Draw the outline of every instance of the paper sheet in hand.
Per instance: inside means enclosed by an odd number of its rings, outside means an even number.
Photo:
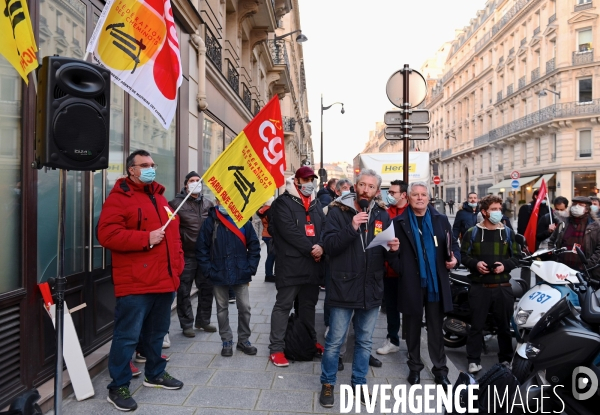
[[[386,229],[377,235],[373,239],[366,249],[369,249],[378,246],[383,246],[389,252],[390,247],[386,244],[396,238],[393,224],[390,224]]]

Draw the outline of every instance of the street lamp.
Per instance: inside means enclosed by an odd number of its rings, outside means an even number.
[[[560,100],[560,92],[557,92],[547,89],[544,88],[538,93],[539,97],[544,97],[548,95],[547,92],[551,92],[553,94],[557,95]]]
[[[323,177],[326,177],[326,172],[323,167],[323,111],[330,109],[333,105],[340,104],[342,106],[341,110],[341,114],[345,114],[344,105],[342,102],[336,102],[328,106],[323,106],[323,95],[321,95],[321,132],[320,155],[320,162],[319,177],[322,184],[321,187],[322,189],[324,186]]]
[[[309,39],[308,38],[300,32],[303,32],[299,29],[294,31],[293,31],[280,36],[275,36],[274,39],[276,41],[283,39],[283,38],[298,32],[301,34],[296,37],[296,42],[301,43],[306,41]]]

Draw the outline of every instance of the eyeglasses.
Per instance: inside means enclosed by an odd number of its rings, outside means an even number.
[[[157,164],[143,164],[139,165],[134,165],[131,167],[140,167],[141,169],[150,168],[154,169],[155,171],[157,168]]]

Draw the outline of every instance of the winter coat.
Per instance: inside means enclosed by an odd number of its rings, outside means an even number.
[[[517,229],[517,233],[524,235],[536,201],[534,200],[528,204],[524,205],[519,209],[518,216]],[[540,206],[538,216],[538,226],[541,217],[549,212],[549,208],[546,204],[542,203]]]
[[[458,239],[466,234],[467,230],[476,225],[477,223],[477,215],[479,212],[479,206],[475,210],[470,206],[469,206],[468,202],[463,202],[462,209],[457,212],[455,217],[454,224],[452,228],[452,232],[455,239]]]
[[[321,204],[312,193],[308,213],[311,223],[314,227],[315,237],[306,236],[307,214],[301,197],[291,177],[286,182],[286,191],[272,203],[269,216],[270,226],[269,231],[272,236],[277,258],[275,265],[276,283],[277,288],[307,284],[323,285],[325,256],[322,257],[320,262],[316,262],[311,255],[314,244],[323,246],[323,234],[325,218]]]
[[[179,229],[185,257],[196,257],[196,244],[197,238],[202,224],[207,217],[209,208],[213,207],[213,203],[201,195],[197,198],[189,197],[177,213],[180,220],[180,225]],[[185,187],[181,193],[177,194],[174,199],[169,202],[174,212],[179,207],[187,195]]]
[[[118,179],[103,206],[98,223],[97,234],[99,243],[112,252],[112,274],[116,297],[138,294],[175,292],[179,286],[179,277],[183,270],[184,264],[183,252],[179,232],[179,218],[175,218],[165,230],[165,238],[159,243],[150,248],[149,239],[150,232],[160,228],[169,220],[165,207],[169,206],[164,195],[165,187],[156,182],[149,184],[138,184],[127,178]]]
[[[422,315],[424,308],[419,265],[415,243],[420,243],[420,238],[415,240],[411,227],[407,208],[402,214],[394,219],[395,233],[400,242],[399,257],[390,264],[400,276],[398,282],[398,310],[409,315]],[[449,271],[445,266],[446,258],[445,254],[447,234],[451,234],[451,228],[447,217],[432,207],[428,206],[434,231],[438,244],[436,251],[436,261],[438,281],[438,287],[444,312],[448,312],[453,309],[449,276]],[[457,238],[452,237],[452,251],[459,264],[461,259]]]
[[[548,229],[550,225],[550,213],[548,213],[539,218],[537,227],[536,236],[536,251],[542,242],[547,239],[552,235],[552,231]],[[552,223],[557,225],[565,221],[566,218],[560,216],[556,214],[554,210],[552,210]]]
[[[214,285],[220,286],[227,285],[236,285],[248,283],[252,280],[252,276],[256,274],[260,259],[260,243],[251,221],[246,222],[243,227],[246,241],[245,247],[241,240],[220,221],[216,214],[216,207],[210,207],[208,217],[202,225],[196,244],[196,258],[202,274],[208,277]]]
[[[372,202],[370,210],[366,234],[362,224],[357,232],[352,225],[352,219],[358,212],[354,205],[355,195],[351,193],[336,199],[329,207],[324,235],[325,251],[329,256],[329,260],[331,271],[331,277],[327,286],[327,302],[330,307],[355,308],[368,310],[380,306],[383,298],[383,279],[385,271],[384,260],[392,260],[397,256],[397,252],[388,252],[381,246],[365,250],[374,237],[376,225],[379,229],[384,230],[392,223],[386,211],[385,205]]]
[[[584,234],[583,246],[581,247],[586,257],[587,261],[586,267],[589,268],[599,263],[600,261],[600,223],[592,218],[591,216],[588,216],[587,225]],[[551,249],[562,247],[562,242],[565,231],[570,222],[570,218],[565,218],[566,220],[558,225],[550,237],[548,243],[548,247]],[[598,279],[600,278],[600,268],[596,268],[590,272],[593,278]],[[565,253],[561,255],[572,255],[574,254]],[[561,257],[559,256],[559,262]]]
[[[328,206],[337,196],[337,195],[326,187],[325,187],[320,190],[319,190],[317,194],[317,198],[323,207],[324,206]]]

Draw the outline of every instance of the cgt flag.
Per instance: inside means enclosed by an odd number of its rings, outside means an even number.
[[[279,99],[277,95],[264,107],[208,169],[202,179],[226,208],[238,227],[246,223],[251,217],[274,193],[276,189],[284,184],[285,157],[282,121]]]
[[[112,81],[131,95],[152,112],[165,128],[169,128],[176,111],[177,93],[182,81],[182,73],[179,46],[170,0],[107,0],[105,6],[87,47],[87,52],[93,54],[93,60],[111,71]]]
[[[36,54],[37,48],[27,5],[27,0],[4,0],[0,2],[0,52],[17,71],[28,85],[28,74],[39,66]]]
[[[525,236],[527,243],[528,248],[531,253],[535,252],[538,220],[540,204],[546,199],[547,195],[547,186],[543,178],[536,201],[533,209],[527,226],[525,232]]]

